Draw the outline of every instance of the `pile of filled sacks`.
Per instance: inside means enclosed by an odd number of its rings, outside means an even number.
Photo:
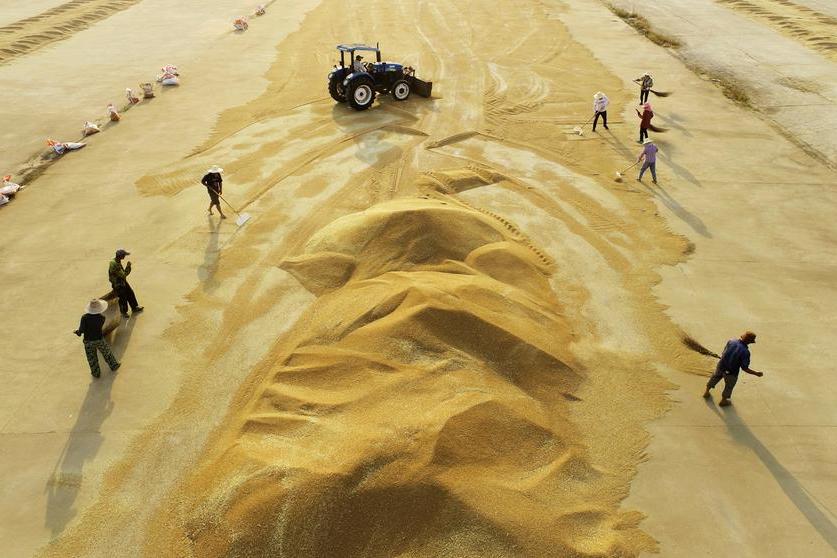
[[[12,175],[7,175],[3,177],[2,185],[0,185],[0,206],[7,204],[17,193],[22,187],[18,184],[11,181]]]

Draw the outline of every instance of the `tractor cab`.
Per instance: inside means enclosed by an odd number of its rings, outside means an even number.
[[[356,53],[367,52],[374,52],[377,63],[381,63],[381,55],[379,47],[360,44],[342,44],[337,46],[337,49],[340,53],[340,67],[352,69]],[[347,56],[348,53],[348,60],[346,60]]]
[[[328,77],[330,95],[336,102],[346,102],[356,110],[365,110],[373,104],[376,93],[392,95],[396,101],[405,101],[413,90],[423,96],[429,97],[433,84],[416,79],[412,69],[396,63],[382,61],[379,45],[354,44],[337,44],[337,49],[340,54],[340,64],[334,66]],[[362,69],[354,64],[357,52],[375,52],[375,62],[364,62]]]

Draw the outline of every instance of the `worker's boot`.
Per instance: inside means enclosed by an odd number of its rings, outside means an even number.
[[[704,392],[702,396],[704,398],[709,398],[711,397],[710,388],[707,387]]]
[[[723,398],[720,402],[719,405],[720,407],[724,407],[729,406],[732,404],[730,399]]]

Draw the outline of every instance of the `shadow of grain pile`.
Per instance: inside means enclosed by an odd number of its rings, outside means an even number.
[[[608,473],[592,466],[580,432],[568,417],[574,390],[586,375],[569,350],[574,333],[549,282],[550,266],[504,223],[449,199],[414,198],[388,202],[339,219],[313,236],[301,252],[279,264],[318,297],[287,337],[277,344],[237,403],[196,470],[170,497],[152,525],[146,555],[219,556],[586,556],[636,555],[654,543],[637,528],[638,514],[621,513],[603,485]]]

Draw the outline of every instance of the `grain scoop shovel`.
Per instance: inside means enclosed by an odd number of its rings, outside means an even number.
[[[243,225],[253,217],[248,213],[241,213],[232,206],[229,202],[218,193],[219,198],[224,201],[224,202],[232,211],[236,213],[237,216],[236,223],[239,227]]]

